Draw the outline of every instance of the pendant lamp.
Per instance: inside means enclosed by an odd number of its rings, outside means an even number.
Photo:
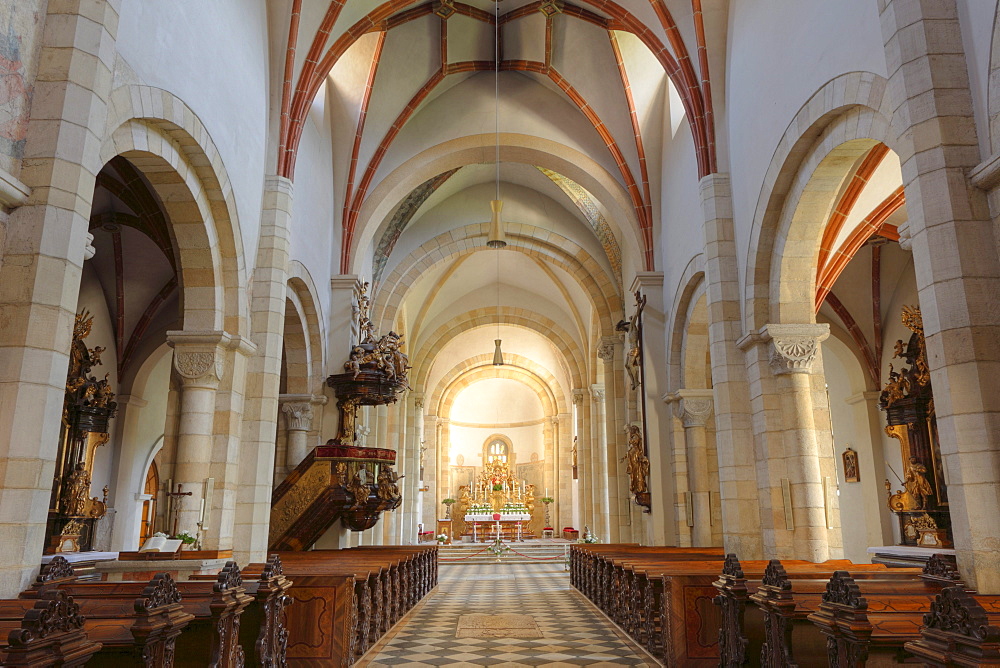
[[[496,198],[490,202],[492,214],[487,243],[487,247],[498,251],[507,245],[501,215],[503,204],[500,198],[500,153],[499,130],[499,95],[500,39],[499,0],[496,4],[495,37],[495,154],[496,176]],[[493,366],[502,366],[504,362],[501,349],[500,326],[500,257],[498,252],[497,259],[497,335],[493,360]]]

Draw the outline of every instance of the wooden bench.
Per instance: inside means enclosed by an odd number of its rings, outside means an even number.
[[[63,592],[52,591],[35,600],[10,600],[0,601],[0,665],[39,668],[51,666],[61,666],[72,668],[86,664],[102,647],[102,643],[91,640],[84,629],[85,621],[81,614],[79,605]]]
[[[171,582],[178,595],[182,610],[193,617],[174,645],[174,662],[180,666],[196,666],[207,665],[228,668],[245,665],[244,651],[239,641],[240,621],[241,613],[254,600],[245,594],[240,570],[234,562],[228,562],[212,582],[185,581]],[[69,576],[38,583],[21,594],[21,598],[32,599],[52,590],[62,591],[81,603],[92,601],[99,602],[121,600],[131,602],[144,593],[146,582],[127,582],[77,581]]]
[[[385,546],[377,547],[279,553],[285,572],[294,583],[288,593],[297,603],[288,612],[288,664],[306,666],[348,665],[365,652],[436,584],[436,547]],[[248,571],[257,565],[249,565]]]
[[[924,617],[944,587],[941,582],[917,578],[908,581],[870,580],[855,579],[848,571],[837,571],[826,584],[825,591],[819,594],[811,592],[795,596],[796,614],[811,610],[807,617],[826,638],[828,664],[840,668],[861,668],[867,664],[878,665],[904,662],[909,654],[904,648],[907,642],[920,640]]]
[[[949,668],[955,666],[1000,666],[1000,596],[984,596],[968,592],[961,585],[945,587],[932,603],[930,611],[924,615],[924,624],[920,639],[905,642],[904,649],[931,668]]]

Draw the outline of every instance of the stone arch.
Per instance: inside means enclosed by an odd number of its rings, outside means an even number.
[[[284,344],[288,370],[288,381],[287,393],[322,395],[325,367],[323,321],[321,307],[314,283],[306,268],[299,261],[290,261],[286,295],[286,304]],[[304,365],[294,373],[296,380],[293,388],[291,364],[293,360],[297,365]]]
[[[167,91],[147,86],[127,85],[113,91],[109,101],[105,137],[100,153],[102,165],[118,154],[129,159],[148,179],[162,202],[170,220],[171,235],[180,258],[184,328],[190,330],[223,330],[246,337],[249,333],[243,241],[232,186],[221,157],[207,130],[192,110],[181,100]]]
[[[580,387],[585,384],[586,372],[586,356],[573,339],[556,323],[540,314],[522,309],[503,307],[499,313],[499,324],[527,329],[536,332],[551,342],[562,354],[574,386]],[[414,388],[423,387],[431,370],[433,358],[432,351],[440,350],[458,335],[478,328],[496,326],[498,318],[495,309],[482,308],[464,313],[441,325],[425,339],[412,357],[416,361],[412,376]]]
[[[823,200],[829,185],[819,179],[835,179],[838,184],[844,173],[837,157],[821,165],[838,147],[846,146],[840,162],[847,161],[853,152],[880,141],[891,148],[897,145],[896,136],[889,124],[893,117],[885,79],[871,72],[852,72],[833,79],[816,92],[792,120],[775,150],[758,197],[746,262],[744,323],[746,331],[755,332],[768,322],[814,322],[814,290],[816,263],[825,216],[802,229],[793,229],[794,239],[789,236],[792,218],[803,195]],[[803,193],[813,176],[813,192]],[[798,281],[797,285],[780,286],[787,280]],[[811,243],[804,240],[814,232],[815,240]],[[826,199],[835,197],[837,190],[833,189]]]
[[[428,405],[434,408],[434,413],[440,417],[447,417],[455,399],[461,390],[480,380],[496,378],[505,378],[517,380],[531,387],[538,395],[547,417],[569,412],[565,390],[548,370],[533,361],[518,355],[508,355],[510,362],[499,368],[492,366],[492,354],[482,354],[467,359],[457,364],[442,377],[435,387]]]
[[[683,366],[684,362],[684,345],[685,333],[688,327],[687,316],[692,304],[706,292],[703,254],[698,254],[690,260],[678,282],[678,289],[670,312],[673,317],[673,325],[670,331],[668,354],[668,370],[667,389],[671,391],[687,387]]]
[[[603,332],[613,332],[613,315],[622,312],[622,303],[614,280],[588,252],[571,240],[544,229],[520,224],[519,231],[508,231],[508,249],[550,262],[573,275],[589,297]],[[468,225],[445,232],[427,241],[397,264],[385,279],[375,298],[373,311],[376,323],[394,322],[398,308],[402,303],[406,292],[419,276],[437,263],[486,249],[487,223]],[[594,275],[599,275],[602,280],[598,282]]]
[[[634,257],[643,257],[642,233],[628,192],[605,168],[585,154],[552,140],[513,133],[500,134],[500,161],[541,166],[568,177],[591,193],[599,204],[607,210],[605,216],[621,246],[627,246]],[[351,273],[359,273],[365,260],[360,250],[367,247],[380,226],[410,192],[429,179],[450,170],[472,164],[493,163],[497,138],[492,133],[453,139],[420,152],[383,177],[365,200],[359,213],[357,227],[350,250]]]

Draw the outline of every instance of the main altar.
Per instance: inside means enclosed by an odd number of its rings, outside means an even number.
[[[468,536],[479,542],[495,540],[498,535],[505,540],[521,540],[535,537],[542,521],[541,510],[536,507],[534,485],[518,479],[506,461],[488,461],[472,485],[464,485],[459,488],[459,495],[453,512],[455,535]]]

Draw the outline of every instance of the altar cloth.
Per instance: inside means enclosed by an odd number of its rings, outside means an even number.
[[[531,515],[524,513],[501,513],[500,522],[522,521],[531,521]],[[492,512],[488,514],[468,514],[463,517],[466,522],[495,522]]]

